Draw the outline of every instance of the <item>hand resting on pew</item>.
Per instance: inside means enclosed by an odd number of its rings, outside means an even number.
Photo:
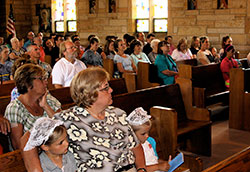
[[[5,118],[1,116],[0,117],[0,133],[2,133],[6,135],[9,134],[7,133],[11,131],[11,129],[9,121]]]

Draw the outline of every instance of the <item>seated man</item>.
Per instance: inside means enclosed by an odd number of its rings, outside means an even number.
[[[99,45],[99,40],[95,37],[93,37],[90,41],[90,49],[86,50],[81,59],[85,64],[85,65],[90,66],[103,66],[103,61],[101,56],[97,51],[99,46],[98,43]]]
[[[53,68],[52,73],[52,84],[54,84],[55,88],[69,87],[71,82],[71,81],[75,75],[86,68],[85,64],[79,60],[77,58],[78,55],[77,50],[74,44],[70,41],[66,41],[61,43],[60,50],[61,56],[65,58],[62,58],[57,62]]]
[[[35,44],[31,44],[33,45],[29,45],[27,48],[28,55],[30,55],[30,59],[34,64],[38,64],[40,66],[47,72],[47,76],[49,77],[51,73],[52,69],[50,65],[48,63],[44,62],[43,63],[40,59],[41,55],[40,52],[40,48]]]

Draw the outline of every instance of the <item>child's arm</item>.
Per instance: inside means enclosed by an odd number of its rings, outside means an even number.
[[[28,172],[41,172],[43,171],[41,167],[40,160],[39,160],[37,148],[32,149],[28,151],[23,151],[24,148],[29,138],[30,134],[31,133],[27,132],[21,137],[20,141],[20,145],[21,143],[20,147],[22,154],[23,159],[25,164],[25,166]]]
[[[148,166],[146,166],[144,154],[143,149],[140,143],[139,145],[132,149],[132,150],[134,154],[136,159],[135,160],[136,167],[138,171],[139,172],[143,172],[143,168],[144,169],[148,172],[153,172],[157,170],[160,170],[167,171],[169,168],[170,167],[167,161],[162,161],[157,164]]]

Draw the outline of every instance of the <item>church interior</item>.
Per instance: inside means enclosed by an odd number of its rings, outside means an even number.
[[[0,171],[6,172],[19,171],[32,171],[38,167],[42,172],[40,162],[37,155],[29,164],[29,157],[33,154],[23,153],[23,139],[27,141],[25,132],[30,131],[35,121],[29,121],[23,116],[27,111],[37,119],[45,113],[59,114],[78,106],[83,108],[96,119],[100,120],[93,109],[108,100],[98,97],[106,92],[111,98],[111,103],[105,104],[105,108],[116,107],[122,109],[127,116],[133,112],[138,107],[142,107],[150,116],[150,130],[146,133],[155,139],[157,146],[154,150],[158,158],[169,164],[168,157],[172,154],[172,159],[181,151],[184,155],[184,163],[173,171],[178,172],[250,172],[250,10],[250,0],[96,0],[0,0],[0,76],[1,80],[0,89]],[[84,149],[77,137],[72,139],[69,132],[77,129],[81,132],[86,129],[86,138],[93,132],[99,133],[98,129],[91,131],[85,128],[81,129],[76,125],[74,129],[68,128],[64,117],[66,130],[69,136],[68,143],[69,149],[75,157],[78,171],[89,171],[96,168],[97,171],[111,171],[108,167],[103,166],[98,168],[90,165],[90,161],[80,164],[82,156],[79,151]],[[85,87],[80,85],[84,83],[88,86],[95,83],[89,80],[82,82],[76,80],[84,70],[90,71],[92,67],[98,71],[99,67],[105,70],[110,76],[103,82],[95,78],[100,84],[90,88],[98,92],[91,97],[85,98],[84,103],[78,102],[86,93]],[[133,168],[137,171],[168,171],[168,167],[151,168],[147,166],[148,161],[146,157],[145,149],[141,143],[144,150],[143,158],[137,156],[138,152],[134,151],[135,157],[135,162],[127,164],[119,161],[115,162],[116,167],[112,171],[129,171]],[[26,63],[32,63],[34,70],[37,65],[45,74],[41,76],[41,72],[31,77],[31,81],[19,78],[22,72],[20,68],[25,67]],[[19,110],[11,109],[14,101],[20,101],[26,110],[19,112],[21,124],[15,120],[19,117],[11,117]],[[40,95],[41,86],[35,86],[38,81],[46,84],[46,89],[37,100],[34,104],[30,103],[28,95]],[[53,108],[51,104],[45,102],[44,95],[53,97],[60,104],[60,108]],[[95,148],[103,146],[102,150],[108,150],[105,146],[114,137],[111,133],[108,139],[104,139]],[[112,122],[119,123],[120,118],[101,118],[107,125],[106,131]],[[73,66],[59,69],[59,62],[66,58],[64,63]],[[13,42],[17,41],[22,44],[16,54]],[[9,67],[9,79],[6,79],[7,61],[11,62],[13,66]],[[70,120],[79,118],[73,112],[66,117]],[[14,88],[20,97],[12,100]],[[109,148],[112,153],[121,149],[111,146]],[[133,130],[139,141],[140,140],[132,124],[128,131]],[[113,158],[106,157],[107,164],[113,163]],[[36,47],[40,53],[34,63]],[[84,152],[91,156],[91,146]],[[22,87],[18,86],[18,82],[28,82]],[[93,144],[98,142],[94,139],[99,134],[93,134]],[[4,61],[4,50],[9,50]],[[17,63],[19,57],[26,61]],[[149,57],[151,53],[155,54],[153,60]],[[19,92],[23,87],[27,88],[23,93]],[[73,59],[73,51],[78,53]],[[139,55],[145,53],[146,59]],[[109,49],[112,41],[113,50]],[[40,149],[44,152],[43,143]],[[77,89],[84,93],[76,93]],[[146,50],[147,44],[151,50]],[[86,111],[81,111],[84,117]],[[39,161],[38,165],[31,164]],[[140,161],[145,162],[141,167]],[[86,104],[91,99],[92,103]],[[165,58],[168,59],[165,66]],[[33,34],[32,39],[28,37]],[[52,104],[56,107],[57,103]]]

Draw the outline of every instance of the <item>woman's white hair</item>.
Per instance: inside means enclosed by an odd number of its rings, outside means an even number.
[[[16,37],[12,37],[14,38],[10,39],[10,42],[13,43],[15,41],[19,41]]]
[[[152,48],[161,41],[158,39],[153,39],[150,44],[150,45]]]

